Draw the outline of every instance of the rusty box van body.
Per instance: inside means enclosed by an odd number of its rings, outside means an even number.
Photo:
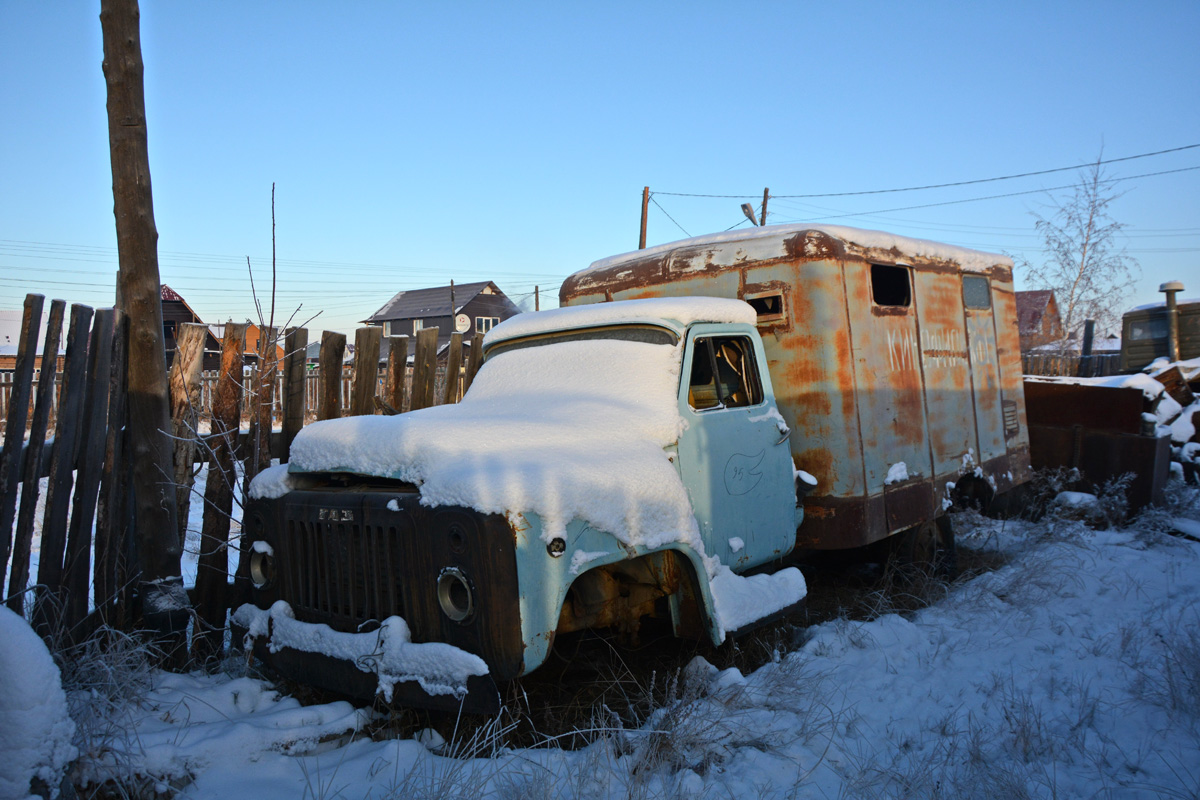
[[[743,299],[755,307],[779,410],[793,432],[790,441],[794,465],[817,478],[817,489],[805,499],[805,520],[797,532],[797,547],[822,550],[858,547],[931,522],[943,513],[952,490],[986,498],[1026,481],[1031,475],[1011,262],[1007,257],[878,232],[837,226],[783,225],[689,239],[604,259],[566,279],[559,294],[563,306],[658,296],[711,296]]]

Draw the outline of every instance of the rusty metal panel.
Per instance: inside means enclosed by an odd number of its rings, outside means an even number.
[[[920,327],[921,357],[926,405],[929,422],[929,442],[934,466],[933,474],[939,478],[956,477],[963,465],[964,456],[979,450],[973,402],[971,366],[967,338],[964,334],[964,314],[960,275],[940,272],[914,271],[915,296]]]
[[[1030,425],[1050,426],[1068,428],[1078,425],[1088,429],[1117,433],[1140,434],[1143,426],[1142,414],[1147,409],[1144,393],[1138,388],[1125,388],[1039,380],[1028,380],[1023,384]]]
[[[843,265],[854,365],[854,385],[857,393],[866,490],[868,494],[881,493],[891,466],[904,461],[910,478],[930,479],[932,466],[929,454],[921,372],[916,314],[912,306],[879,306],[873,300],[871,264],[849,260]]]
[[[982,463],[1007,454],[1004,415],[1000,384],[999,358],[996,340],[996,327],[993,309],[989,303],[989,308],[965,308],[965,315],[977,434],[976,462]]]
[[[761,332],[779,410],[793,431],[790,444],[796,466],[820,478],[815,495],[862,496],[865,491],[849,321],[845,302],[842,267],[837,262],[826,260],[750,267],[745,270],[745,286],[758,288],[780,283],[788,286],[784,305],[789,322]]]
[[[995,269],[991,277],[992,302],[996,332],[996,342],[1002,409],[1005,421],[1005,439],[1011,462],[1012,484],[1020,483],[1030,479],[1032,472],[1027,458],[1029,439],[1024,394],[1015,295],[1012,289],[1011,271]]]

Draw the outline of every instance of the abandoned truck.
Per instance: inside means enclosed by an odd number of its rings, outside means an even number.
[[[487,334],[484,364],[461,403],[390,417],[366,416],[319,422],[303,430],[292,445],[291,462],[256,478],[243,517],[253,594],[233,615],[260,657],[282,674],[348,694],[436,707],[496,708],[496,683],[530,672],[545,662],[557,634],[592,627],[634,629],[646,615],[668,619],[677,635],[719,641],[797,607],[806,594],[802,575],[779,561],[796,548],[854,547],[896,534],[951,549],[953,532],[942,521],[948,487],[972,483],[1003,491],[1029,475],[1009,263],[997,256],[854,229],[775,227],[729,236],[700,238],[599,262],[564,283],[563,309],[516,316]]]

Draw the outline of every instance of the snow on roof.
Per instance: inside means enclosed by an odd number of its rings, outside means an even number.
[[[452,314],[450,307],[451,285],[399,291],[382,307],[367,318],[366,322],[389,320],[417,319],[434,316],[447,316]],[[507,300],[507,298],[491,280],[473,283],[457,284],[453,287],[455,307],[455,314],[487,288],[492,293]],[[519,310],[513,304],[513,312],[518,314]]]
[[[708,245],[716,246],[754,240],[778,239],[780,256],[786,255],[783,245],[783,240],[803,231],[817,231],[837,239],[866,248],[899,251],[902,255],[956,262],[963,270],[980,271],[996,265],[1013,266],[1011,259],[1006,256],[878,231],[835,225],[792,224],[788,225],[774,225],[689,238],[598,260],[579,274],[597,271],[631,261],[667,253],[675,249]]]
[[[656,547],[683,540],[703,553],[697,525],[681,479],[662,448],[677,441],[684,424],[678,410],[679,354],[677,346],[613,340],[587,340],[513,350],[486,361],[462,402],[394,416],[360,416],[318,422],[304,428],[291,446],[291,473],[334,471],[394,478],[418,485],[423,505],[468,506],[485,513],[531,512],[541,516],[545,540],[564,536],[567,523],[580,518],[628,543]],[[287,487],[252,485],[251,496],[278,496]]]
[[[1154,303],[1140,305],[1129,310],[1132,311],[1137,311],[1157,309],[1165,309],[1165,300]],[[1200,305],[1200,297],[1195,298],[1177,299],[1177,305],[1180,306],[1190,304]]]
[[[493,328],[485,337],[484,344],[488,347],[500,341],[561,330],[652,321],[677,322],[681,329],[696,322],[722,322],[755,324],[757,317],[753,308],[743,301],[725,298],[699,297],[667,297],[619,301],[561,308],[518,315]]]

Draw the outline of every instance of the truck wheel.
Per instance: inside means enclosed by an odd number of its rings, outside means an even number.
[[[954,531],[949,516],[944,514],[935,520],[925,522],[898,534],[893,557],[901,568],[907,568],[917,573],[931,575],[944,580],[952,580],[957,574],[957,564]]]

